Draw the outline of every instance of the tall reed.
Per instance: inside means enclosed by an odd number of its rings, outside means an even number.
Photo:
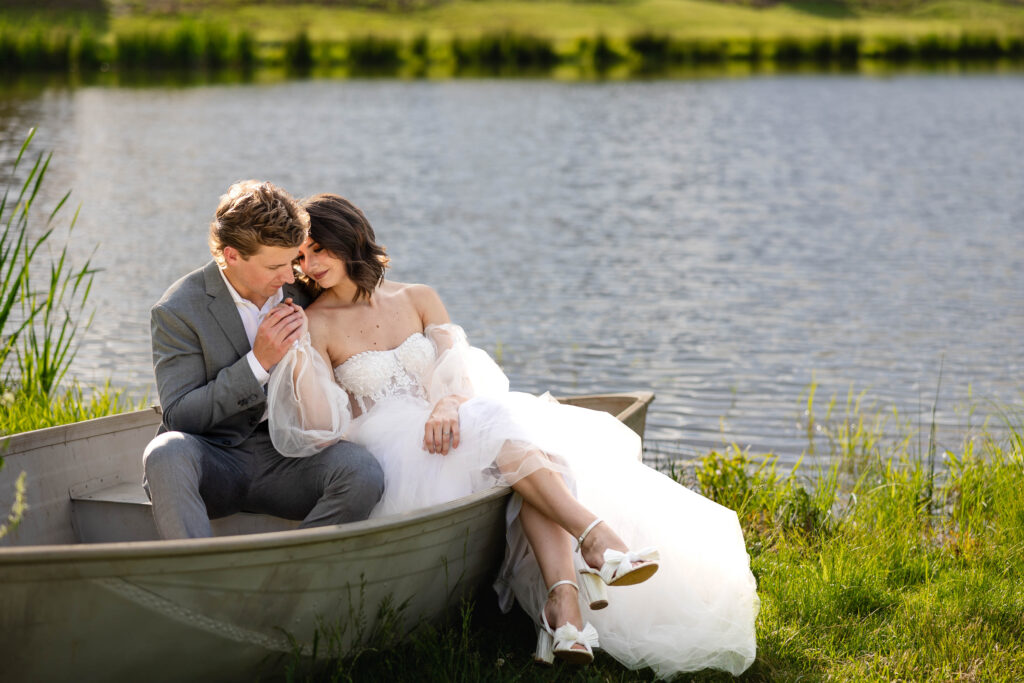
[[[1,539],[16,528],[20,523],[27,508],[26,485],[26,474],[23,470],[15,481],[15,489],[12,504],[4,519],[0,520],[0,539]],[[3,466],[3,460],[0,456],[0,470]]]
[[[51,29],[40,25],[32,29],[17,29],[4,25],[0,29],[0,64],[4,70],[68,70],[72,63],[73,47],[73,37],[71,32],[65,29]]]
[[[427,63],[430,59],[430,55],[431,43],[428,35],[424,33],[420,33],[413,37],[408,46],[410,59],[420,65]]]
[[[451,50],[457,69],[475,69],[496,72],[504,71],[517,72],[543,70],[549,69],[557,63],[558,59],[551,41],[545,38],[510,32],[488,33],[477,37],[467,38],[456,37],[452,39]]]
[[[580,41],[580,52],[584,62],[589,62],[590,66],[598,72],[602,72],[625,60],[626,56],[614,46],[604,33],[600,33],[592,39],[584,39]]]
[[[3,340],[0,353],[0,435],[117,412],[133,405],[123,391],[112,389],[109,384],[91,391],[85,390],[75,382],[63,382],[77,350],[78,336],[90,325],[86,307],[95,271],[88,260],[82,265],[73,265],[67,241],[58,247],[53,244],[60,215],[71,193],[66,193],[45,217],[42,225],[37,225],[35,208],[53,153],[38,153],[23,180],[16,179],[35,134],[34,129],[29,132],[16,157],[11,178],[0,201],[0,332]],[[77,219],[77,210],[67,226],[69,236]]]
[[[631,52],[639,57],[641,69],[646,70],[655,70],[663,68],[669,64],[670,54],[670,40],[668,36],[647,32],[630,36],[627,40],[627,44]]]
[[[255,62],[255,42],[251,34],[244,29],[232,30],[219,23],[203,23],[186,20],[170,28],[129,29],[114,33],[114,53],[109,59],[122,69],[170,69],[193,70],[198,69],[217,70],[231,67],[241,69],[251,68]]]
[[[31,323],[22,332],[17,353],[18,384],[21,391],[49,398],[63,379],[76,352],[75,337],[80,328],[86,302],[92,287],[94,272],[88,261],[80,267],[73,266],[69,260],[67,243],[51,259],[43,290],[30,289],[22,294],[22,310],[26,317],[31,317]],[[51,222],[66,199],[67,194],[50,217]],[[78,216],[77,210],[69,225],[69,233],[73,228]],[[91,321],[90,315],[83,324],[87,329]],[[33,284],[30,276],[28,285]]]
[[[4,368],[8,356],[15,348],[22,333],[31,326],[35,316],[42,308],[38,303],[26,310],[20,306],[30,301],[30,266],[37,253],[53,234],[53,227],[48,227],[55,213],[51,214],[47,229],[35,237],[30,234],[30,212],[51,159],[51,155],[39,155],[33,165],[15,197],[11,196],[11,183],[6,186],[0,205],[0,224],[4,224],[0,239],[0,341],[0,371]],[[12,169],[12,182],[35,134],[35,129],[31,129],[20,148]],[[66,201],[66,195],[58,207]]]
[[[56,228],[55,221],[71,193],[64,195],[47,217],[41,233],[35,238],[30,238],[32,210],[53,155],[40,152],[19,191],[13,206],[9,205],[9,185],[0,204],[0,221],[5,210],[9,212],[0,245],[0,297],[4,301],[0,311],[0,325],[4,329],[5,342],[0,351],[0,368],[12,350],[17,354],[17,380],[6,378],[5,385],[17,384],[20,390],[49,397],[66,372],[75,352],[73,342],[95,272],[88,261],[80,267],[71,265],[66,242],[58,251],[49,254],[49,269],[43,290],[37,289],[38,281],[32,274],[32,266],[42,255],[40,249],[49,244]],[[35,133],[32,129],[19,151],[11,174],[15,174]],[[20,305],[20,322],[14,322],[14,302]],[[69,231],[73,228],[77,218],[77,210],[70,222]]]
[[[283,57],[284,63],[287,68],[296,72],[303,73],[309,71],[315,63],[314,50],[314,45],[306,29],[302,29],[285,42],[283,48]]]
[[[378,72],[396,68],[402,63],[401,42],[396,39],[368,35],[351,37],[347,40],[347,62],[354,70]]]

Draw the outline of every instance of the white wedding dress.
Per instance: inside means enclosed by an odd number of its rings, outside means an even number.
[[[290,456],[307,456],[342,437],[365,446],[381,462],[386,478],[384,495],[370,517],[378,517],[445,502],[494,485],[508,485],[544,466],[559,471],[581,503],[608,522],[633,549],[656,545],[661,554],[660,569],[650,580],[635,586],[609,588],[609,607],[593,612],[582,603],[583,617],[598,629],[601,648],[629,668],[651,667],[660,676],[715,667],[739,675],[755,658],[755,619],[760,605],[736,514],[640,463],[640,437],[609,414],[558,404],[547,399],[509,391],[507,378],[484,351],[469,346],[461,328],[448,323],[412,335],[395,349],[359,353],[331,371],[306,341],[290,351],[273,372],[268,389],[271,434],[279,451]],[[514,494],[507,511],[507,552],[495,585],[503,611],[510,609],[515,599],[536,621],[546,598],[546,589],[517,517],[522,500]],[[423,449],[424,424],[436,401],[453,393],[472,397],[459,407],[461,443],[445,457]],[[577,552],[577,568],[585,566]]]

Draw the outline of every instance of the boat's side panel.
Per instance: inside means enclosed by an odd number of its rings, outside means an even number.
[[[400,633],[436,616],[474,588],[490,580],[504,549],[504,511],[508,494],[497,491],[475,503],[424,519],[412,517],[371,534],[319,533],[307,543],[257,546],[244,551],[200,553],[193,556],[105,557],[96,553],[89,559],[73,563],[33,562],[0,566],[0,662],[22,680],[126,680],[145,676],[146,680],[250,680],[267,658],[309,644],[319,629],[321,654],[341,654],[389,623]],[[156,667],[150,659],[154,651],[165,653]]]
[[[7,511],[14,499],[15,481],[22,470],[31,473],[26,479],[26,498],[29,508],[20,524],[11,534],[0,540],[0,545],[70,544],[78,541],[73,529],[70,489],[77,486],[96,486],[124,481],[142,482],[142,456],[145,446],[155,434],[160,418],[156,411],[140,411],[91,421],[68,427],[60,427],[11,437],[0,443],[0,456],[5,460],[0,475],[0,510]]]

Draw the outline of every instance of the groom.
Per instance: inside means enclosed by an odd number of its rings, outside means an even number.
[[[268,182],[245,181],[234,184],[222,198],[210,227],[209,244],[214,260],[173,284],[150,311],[154,366],[163,417],[157,436],[144,453],[145,487],[152,501],[157,530],[162,538],[210,537],[210,519],[241,511],[263,513],[301,521],[304,528],[366,519],[383,492],[384,475],[377,461],[362,447],[342,441],[308,458],[285,458],[274,449],[267,427],[265,390],[270,371],[305,331],[303,307],[310,299],[295,283],[292,265],[308,228],[308,215],[287,193]]]

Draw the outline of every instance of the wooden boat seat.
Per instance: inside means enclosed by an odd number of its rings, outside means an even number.
[[[158,539],[149,499],[140,483],[116,480],[94,480],[71,488],[72,525],[79,542],[87,543],[138,541]],[[226,517],[210,521],[214,536],[225,536],[297,529],[299,522],[261,514],[239,513]]]

